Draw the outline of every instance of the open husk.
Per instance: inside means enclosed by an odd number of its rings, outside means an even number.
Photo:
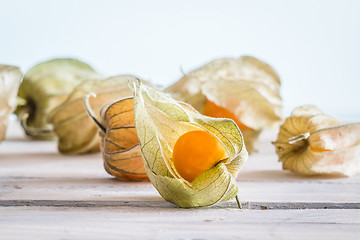
[[[192,207],[207,206],[236,197],[238,190],[236,182],[236,177],[241,167],[247,158],[247,152],[243,142],[242,134],[236,124],[231,119],[221,119],[204,116],[185,104],[181,104],[165,94],[144,85],[140,82],[135,80],[132,84],[134,95],[134,111],[136,131],[138,137],[147,175],[154,186],[163,198],[179,206],[187,208]],[[191,131],[204,131],[209,133],[219,141],[226,150],[228,158],[224,161],[219,162],[215,166],[196,177],[194,181],[189,182],[183,178],[177,171],[173,162],[173,148],[180,136]]]
[[[54,59],[49,61],[43,62],[30,69],[24,76],[24,78],[20,86],[18,96],[24,101],[24,105],[18,107],[16,112],[21,121],[23,127],[27,135],[37,139],[54,139],[55,137],[52,127],[48,122],[49,113],[62,103],[74,89],[77,85],[86,80],[102,79],[104,77],[97,73],[87,64],[75,59]]]
[[[121,98],[128,97],[132,94],[128,86],[128,79],[134,76],[122,75],[104,79],[86,81],[77,86],[65,101],[50,113],[50,122],[53,126],[54,131],[58,138],[58,148],[61,153],[66,154],[80,154],[100,151],[100,137],[98,133],[98,128],[94,121],[89,117],[84,105],[84,97],[91,93],[97,96],[88,98],[88,103],[93,112],[96,119],[100,119],[100,110],[103,105],[107,103]]]
[[[343,125],[333,117],[326,115],[314,106],[303,106],[295,109],[289,118],[287,118],[280,128],[277,140],[273,143],[276,148],[276,152],[279,157],[279,161],[283,163],[283,169],[287,169],[305,175],[337,175],[352,176],[360,172],[360,123],[349,124]]]
[[[18,67],[6,65],[0,65],[0,143],[4,139],[7,127],[9,114],[10,114],[15,110],[17,103],[16,98],[20,82],[22,77],[22,73]]]
[[[256,150],[256,140],[263,129],[278,127],[282,119],[282,103],[279,91],[280,89],[280,80],[276,72],[267,64],[253,57],[244,56],[237,59],[228,58],[218,59],[211,62],[187,74],[177,82],[164,90],[172,95],[175,99],[186,102],[190,104],[201,113],[213,117],[221,117],[232,118],[238,125],[244,136],[245,144],[249,152]]]

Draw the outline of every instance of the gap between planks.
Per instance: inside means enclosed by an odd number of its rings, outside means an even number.
[[[178,208],[174,205],[165,201],[121,201],[79,201],[57,200],[0,200],[0,207],[21,207],[25,206],[48,207],[86,207],[90,208],[95,207],[128,207],[151,208]],[[242,206],[242,209],[259,210],[268,210],[307,209],[360,209],[360,202],[345,202],[341,203],[325,202],[286,202],[241,202]],[[220,203],[206,208],[238,208],[236,202],[228,202],[224,203]]]

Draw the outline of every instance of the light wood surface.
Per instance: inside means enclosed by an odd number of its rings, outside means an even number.
[[[238,177],[239,197],[244,209],[239,211],[234,200],[209,207],[192,209],[182,209],[165,201],[161,197],[149,182],[128,183],[117,180],[104,171],[100,154],[73,156],[65,156],[58,153],[55,141],[36,141],[26,138],[18,124],[12,120],[5,142],[0,143],[0,239],[303,239],[360,239],[360,177],[345,178],[335,177],[303,177],[287,171],[283,171],[270,142],[276,139],[276,132],[266,132],[261,137],[258,152],[250,156]]]

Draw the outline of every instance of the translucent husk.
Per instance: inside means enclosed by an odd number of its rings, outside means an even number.
[[[111,102],[124,97],[129,97],[132,93],[128,86],[128,79],[134,76],[122,75],[104,79],[86,81],[77,86],[65,101],[50,113],[50,122],[53,126],[54,131],[58,138],[58,148],[61,153],[68,154],[80,154],[100,151],[100,144],[101,140],[98,132],[98,128],[92,119],[88,115],[87,111],[84,104],[84,97],[90,93],[95,96],[88,98],[88,104],[94,114],[94,119],[100,119],[100,110],[104,104]]]
[[[54,59],[49,61],[43,62],[35,66],[26,73],[20,86],[18,96],[24,101],[24,105],[18,107],[16,112],[21,121],[23,127],[27,135],[37,139],[54,139],[55,137],[51,124],[48,123],[48,118],[51,111],[52,111],[63,102],[74,89],[78,85],[84,81],[89,80],[103,79],[103,76],[97,73],[88,65],[80,61],[73,59]]]
[[[283,163],[283,169],[287,169],[305,175],[337,175],[352,176],[360,172],[360,123],[349,124],[343,125],[333,117],[326,115],[314,106],[302,106],[294,110],[290,117],[287,118],[280,128],[277,140],[273,143],[276,148],[276,152],[279,157],[279,161]]]
[[[233,121],[229,119],[222,119],[212,118],[204,116],[185,104],[181,104],[165,94],[144,85],[138,81],[133,81],[135,125],[147,175],[154,186],[165,199],[181,207],[191,207],[208,206],[216,203],[220,201],[226,201],[236,196],[238,189],[236,183],[236,177],[240,168],[247,159],[247,152],[243,143],[243,138],[239,129]],[[188,132],[197,130],[205,131],[211,134],[222,143],[227,152],[228,159],[224,162],[220,162],[210,169],[201,174],[191,183],[182,178],[174,166],[172,159],[172,152],[175,144],[179,137]]]
[[[202,114],[206,114],[204,110],[208,100],[220,107],[228,110],[242,123],[248,127],[239,126],[244,136],[245,144],[250,153],[256,150],[256,140],[263,129],[278,127],[282,119],[282,107],[281,98],[279,93],[280,87],[280,79],[274,70],[267,64],[255,58],[247,56],[244,56],[237,59],[225,58],[215,60],[187,74],[174,84],[166,89],[175,99],[189,103]]]
[[[5,137],[7,127],[9,114],[10,114],[15,110],[17,103],[16,98],[20,82],[22,77],[22,73],[18,67],[6,65],[0,65],[0,143]]]

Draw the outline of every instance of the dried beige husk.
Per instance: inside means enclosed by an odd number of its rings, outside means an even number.
[[[352,176],[360,172],[360,123],[341,125],[341,123],[333,117],[326,115],[314,106],[303,106],[294,110],[290,117],[287,118],[280,128],[277,140],[273,143],[276,148],[276,152],[279,157],[279,161],[283,163],[283,169],[287,169],[305,175],[337,175]]]
[[[49,61],[43,62],[35,66],[26,73],[20,86],[18,96],[26,103],[23,105],[18,107],[16,112],[22,123],[22,125],[27,135],[37,139],[54,139],[55,137],[52,127],[48,122],[49,113],[62,103],[74,89],[78,85],[84,81],[100,79],[104,78],[103,76],[97,73],[87,64],[75,59],[54,59]]]
[[[274,70],[267,64],[253,57],[244,56],[237,59],[228,58],[218,59],[211,62],[187,74],[177,82],[164,90],[170,93],[175,99],[189,103],[201,113],[213,117],[222,117],[234,119],[237,124],[243,133],[246,147],[250,153],[256,150],[256,140],[263,129],[278,127],[282,119],[282,101],[279,93],[280,87],[280,79]]]
[[[81,154],[100,151],[100,137],[98,133],[98,128],[92,119],[89,117],[84,105],[84,98],[86,95],[91,93],[96,95],[96,97],[89,98],[89,105],[95,114],[96,119],[100,119],[100,110],[103,105],[109,102],[132,95],[132,93],[128,86],[128,79],[134,76],[122,75],[104,79],[86,81],[77,86],[64,102],[50,113],[50,122],[53,126],[53,129],[58,138],[58,148],[61,153],[66,154]]]
[[[181,207],[192,207],[207,206],[236,197],[238,190],[236,182],[236,177],[240,168],[247,159],[247,152],[243,143],[243,138],[239,129],[233,121],[228,119],[211,118],[200,114],[185,104],[181,104],[165,94],[144,85],[138,81],[133,81],[135,126],[140,145],[141,150],[147,175],[154,186],[165,199]],[[209,134],[226,150],[227,159],[220,160],[214,166],[197,176],[194,180],[190,182],[183,177],[175,166],[173,152],[178,140],[187,133],[200,131]],[[196,144],[203,145],[207,143],[200,142]]]
[[[15,109],[17,104],[16,99],[17,94],[20,82],[22,77],[22,73],[18,67],[6,65],[0,65],[0,143],[4,139],[7,127],[9,114],[11,114]]]

